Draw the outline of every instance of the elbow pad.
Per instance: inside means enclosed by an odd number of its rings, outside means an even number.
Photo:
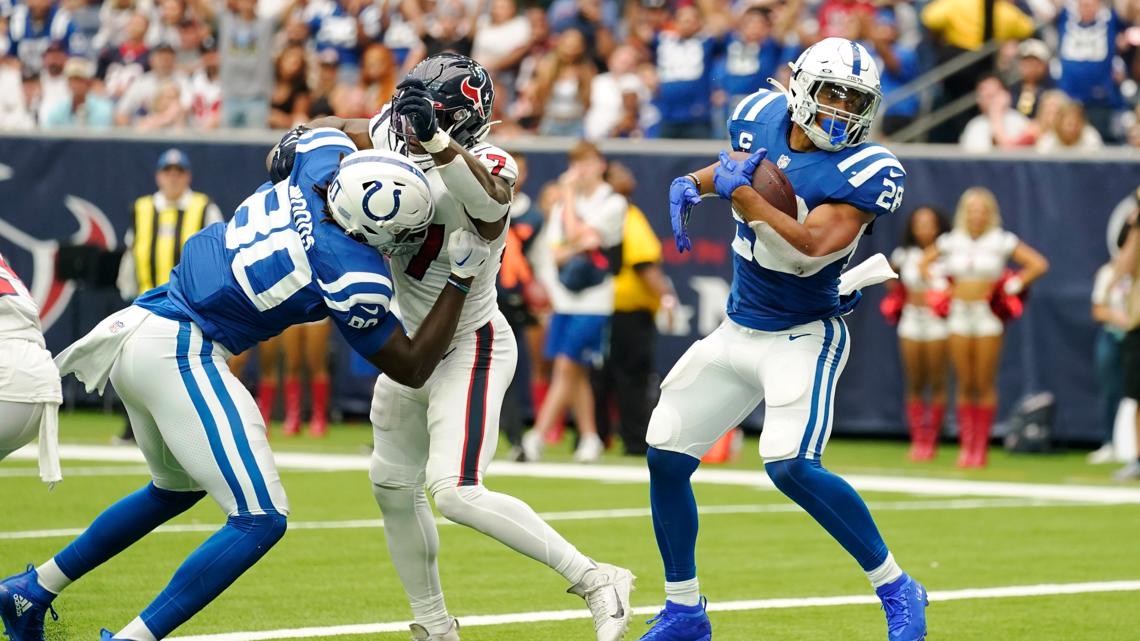
[[[447,188],[464,207],[470,217],[486,222],[497,222],[507,215],[511,202],[501,203],[492,197],[474,175],[464,158],[458,156],[450,163],[436,167]],[[471,152],[487,167],[491,175],[503,178],[512,188],[517,175],[517,166],[512,158],[504,152],[490,145],[481,145]]]

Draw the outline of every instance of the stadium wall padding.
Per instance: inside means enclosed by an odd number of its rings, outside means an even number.
[[[1069,162],[981,156],[963,157],[952,148],[944,154],[901,155],[908,173],[902,210],[878,221],[859,245],[855,261],[879,251],[888,254],[898,243],[907,214],[921,204],[932,204],[951,214],[960,193],[969,186],[984,185],[996,192],[1006,226],[1051,260],[1052,271],[1033,287],[1026,315],[1008,331],[1000,378],[1002,416],[1024,393],[1053,391],[1058,403],[1057,434],[1068,441],[1094,442],[1100,438],[1092,357],[1096,328],[1089,315],[1093,273],[1108,259],[1107,241],[1110,218],[1117,224],[1132,206],[1131,195],[1140,183],[1140,163],[1117,156]],[[53,256],[56,245],[108,243],[112,235],[120,245],[129,225],[132,199],[154,190],[153,175],[157,156],[171,144],[155,140],[0,137],[0,250],[29,285],[54,295],[44,312],[51,324],[46,333],[50,349],[60,350],[122,304],[114,292],[53,289]],[[658,366],[664,373],[694,339],[714,328],[722,316],[731,272],[730,241],[734,230],[726,203],[710,200],[699,205],[692,218],[693,252],[680,255],[672,249],[666,188],[673,177],[712,162],[712,155],[688,153],[639,153],[628,148],[611,156],[628,165],[640,181],[633,200],[646,212],[666,248],[666,271],[675,283],[684,305],[679,332],[659,339]],[[883,289],[875,287],[848,319],[854,348],[838,389],[835,432],[839,433],[903,434],[902,386],[895,334],[876,311]],[[263,180],[266,145],[258,142],[187,141],[178,143],[192,159],[195,189],[207,192],[228,213]],[[337,341],[334,349],[336,404],[344,413],[366,413],[375,370]],[[524,190],[533,196],[565,168],[565,153],[539,149],[528,153],[530,176]]]

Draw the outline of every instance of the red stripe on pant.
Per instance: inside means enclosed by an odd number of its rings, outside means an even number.
[[[487,412],[487,395],[494,337],[494,330],[490,322],[476,331],[476,351],[470,379],[466,410],[466,421],[460,473],[458,486],[478,485],[480,455],[484,442]]]

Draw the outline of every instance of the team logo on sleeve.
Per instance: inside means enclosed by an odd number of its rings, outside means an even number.
[[[485,107],[483,103],[483,90],[486,85],[486,79],[484,78],[482,83],[477,87],[472,85],[469,77],[463,79],[460,87],[462,94],[472,102],[475,109],[482,118],[486,118],[487,116]]]

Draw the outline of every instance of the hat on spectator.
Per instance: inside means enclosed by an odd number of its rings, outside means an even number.
[[[319,64],[335,66],[339,64],[339,53],[334,49],[326,49],[319,52],[317,57]]]
[[[177,148],[170,148],[161,155],[158,161],[157,170],[160,171],[170,167],[178,167],[187,171],[191,171],[191,164],[187,155],[181,150]]]
[[[1018,47],[1018,56],[1021,58],[1037,58],[1043,61],[1048,62],[1052,56],[1048,46],[1043,41],[1036,39],[1028,39],[1021,42]]]
[[[52,40],[45,49],[45,53],[52,52],[60,52],[67,53],[67,48],[66,43],[60,40]]]
[[[668,0],[641,0],[641,7],[648,9],[660,9],[667,8],[668,4]]]
[[[64,67],[64,76],[68,78],[77,77],[75,78],[91,79],[94,75],[94,66],[92,62],[84,58],[78,57],[70,57],[67,61]]]
[[[162,42],[154,47],[151,52],[167,51],[165,52],[175,53],[175,50],[173,46],[166,42]]]

